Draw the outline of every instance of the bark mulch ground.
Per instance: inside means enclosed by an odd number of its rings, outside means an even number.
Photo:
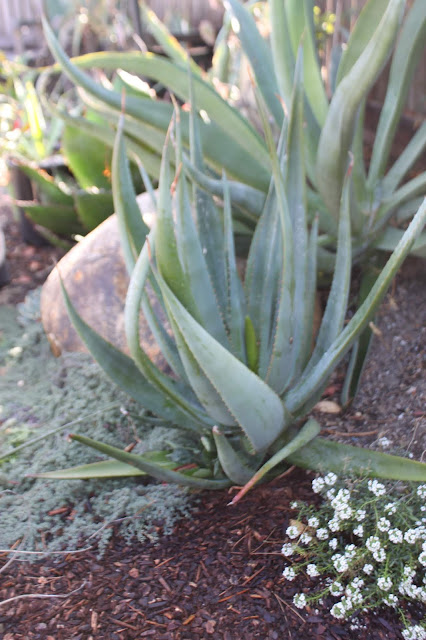
[[[299,612],[292,604],[293,595],[300,591],[308,591],[312,586],[308,577],[302,582],[289,583],[282,578],[283,559],[280,553],[285,531],[292,513],[289,504],[293,499],[313,500],[308,474],[294,469],[284,477],[255,490],[235,507],[226,506],[231,496],[226,492],[205,495],[192,519],[182,520],[176,527],[173,535],[162,539],[159,545],[145,544],[126,545],[122,539],[114,538],[101,561],[94,550],[67,555],[30,565],[13,562],[3,571],[0,599],[24,597],[3,605],[0,610],[0,637],[4,640],[121,640],[147,638],[158,640],[193,640],[286,639],[347,640],[354,638],[393,640],[400,637],[400,625],[389,611],[360,616],[354,629],[350,623],[341,624],[326,613],[328,608]]]

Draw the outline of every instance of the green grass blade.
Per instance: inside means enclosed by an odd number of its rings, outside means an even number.
[[[300,467],[321,472],[332,472],[343,475],[357,474],[363,476],[377,477],[412,482],[426,482],[426,464],[408,459],[362,448],[331,441],[318,437],[288,457],[287,461]]]
[[[111,446],[81,435],[72,434],[70,437],[74,440],[98,451],[125,464],[128,464],[152,476],[161,482],[176,483],[184,486],[188,486],[201,489],[222,489],[228,487],[230,483],[229,480],[218,480],[198,478],[165,468],[158,464],[150,461],[143,456],[138,455],[127,452],[115,447]]]
[[[281,128],[283,120],[283,109],[279,99],[279,91],[277,81],[275,74],[271,52],[266,42],[259,33],[254,19],[244,6],[237,0],[224,0],[223,4],[232,17],[232,26],[234,31],[241,42],[244,51],[252,67],[258,88],[262,95],[265,102],[277,125]]]
[[[426,199],[425,199],[375,283],[365,301],[355,314],[337,339],[309,374],[305,377],[285,396],[284,400],[289,411],[295,413],[321,386],[338,364],[368,323],[382,300],[392,280],[403,261],[410,251],[416,239],[422,230],[426,222]]]
[[[368,182],[369,189],[373,190],[377,182],[384,174],[388,160],[393,140],[407,96],[408,91],[417,65],[423,52],[426,39],[426,14],[424,0],[415,0],[404,22],[393,56],[385,99],[382,107],[369,167]]]

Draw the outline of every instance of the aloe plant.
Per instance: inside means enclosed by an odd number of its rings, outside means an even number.
[[[275,126],[279,131],[290,104],[297,50],[302,41],[304,51],[304,91],[306,136],[304,160],[308,182],[308,209],[311,219],[319,212],[319,266],[328,272],[333,268],[343,182],[351,153],[353,157],[353,176],[350,208],[353,260],[358,262],[368,249],[393,250],[404,230],[388,223],[393,219],[404,226],[416,211],[426,190],[426,171],[404,183],[405,177],[426,147],[426,125],[421,125],[397,161],[387,170],[391,145],[415,68],[423,49],[426,36],[426,21],[423,0],[415,0],[403,20],[405,0],[369,0],[360,14],[335,73],[330,76],[333,93],[330,100],[326,93],[317,56],[313,19],[313,1],[309,0],[301,6],[298,0],[268,0],[271,36],[269,45],[259,32],[252,14],[239,0],[222,0],[251,65],[255,84],[262,95]],[[211,79],[192,60],[190,65],[198,108],[206,116],[200,128],[204,146],[206,172],[201,173],[184,157],[187,169],[203,188],[219,196],[222,190],[220,172],[224,166],[228,176],[234,217],[239,229],[251,234],[263,208],[271,176],[271,166],[266,144],[250,122],[216,92]],[[71,62],[61,49],[49,27],[45,26],[46,36],[52,51],[66,74],[84,90],[86,100],[116,124],[121,104],[121,93],[99,85],[81,70],[99,67],[109,70],[121,69],[150,78],[166,87],[183,101],[189,101],[186,53],[149,10],[144,15],[170,59],[148,53],[101,53],[78,57]],[[173,107],[156,99],[133,95],[126,100],[124,127],[129,153],[138,155],[152,176],[158,178],[160,167],[159,159]],[[368,174],[363,159],[363,123],[367,93],[391,54],[392,61],[387,93],[381,114]],[[181,113],[183,148],[189,149],[189,124],[187,114]],[[426,234],[422,234],[412,249],[413,254],[425,256]],[[112,141],[111,131],[100,127],[95,134]],[[78,126],[86,126],[80,119]]]
[[[176,108],[165,142],[161,164],[156,223],[151,231],[145,226],[137,207],[126,156],[125,115],[121,119],[115,144],[112,164],[114,197],[119,218],[126,264],[131,274],[125,309],[125,330],[131,358],[120,352],[91,329],[77,313],[65,290],[64,294],[70,317],[89,350],[111,378],[147,409],[174,424],[198,434],[206,462],[192,465],[190,470],[172,469],[148,456],[133,454],[77,434],[70,437],[116,460],[124,474],[145,472],[160,480],[202,488],[216,489],[235,484],[246,486],[236,499],[267,474],[276,472],[281,465],[296,464],[310,469],[349,471],[375,476],[425,481],[426,464],[333,442],[319,437],[320,424],[305,417],[319,399],[330,376],[372,317],[396,272],[426,222],[426,200],[420,208],[357,312],[345,326],[352,258],[350,203],[353,174],[350,167],[345,176],[340,206],[336,262],[330,293],[313,351],[311,347],[317,266],[318,218],[308,225],[304,151],[304,125],[303,54],[299,52],[288,123],[284,122],[277,149],[262,99],[258,99],[273,178],[250,245],[244,282],[240,279],[236,263],[229,182],[224,172],[221,179],[223,210],[183,172],[183,129],[180,111]],[[204,150],[194,88],[190,82],[189,91],[192,108],[188,123],[191,142],[191,162],[198,172],[204,172]],[[139,318],[142,308],[171,373],[159,369],[144,351],[139,342]],[[50,478],[78,475],[78,471],[69,470],[42,474]]]

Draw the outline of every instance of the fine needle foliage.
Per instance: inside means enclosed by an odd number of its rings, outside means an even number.
[[[330,376],[372,317],[396,272],[426,222],[426,201],[420,208],[357,312],[345,326],[352,257],[351,250],[350,195],[353,178],[350,170],[346,173],[340,207],[336,263],[328,301],[313,351],[311,347],[316,284],[318,221],[308,227],[304,151],[304,125],[303,56],[300,50],[288,123],[284,122],[277,150],[262,99],[258,99],[272,173],[269,191],[250,246],[243,285],[238,272],[234,244],[230,191],[226,175],[222,175],[222,209],[184,173],[181,113],[176,108],[165,142],[161,165],[156,222],[149,234],[137,209],[126,154],[123,116],[119,126],[112,165],[115,205],[118,213],[126,262],[131,275],[125,310],[125,329],[131,359],[106,342],[81,319],[64,289],[64,294],[71,319],[89,350],[113,380],[150,411],[178,426],[198,434],[205,461],[183,469],[165,467],[146,457],[130,453],[78,434],[73,439],[117,460],[125,471],[145,472],[164,482],[175,482],[199,488],[219,489],[234,484],[246,486],[234,500],[267,474],[278,472],[281,464],[423,482],[426,477],[426,464],[336,443],[319,437],[320,425],[305,417],[320,397]],[[142,309],[167,363],[167,370],[161,370],[150,361],[139,341],[139,317]],[[191,112],[188,119],[191,142],[191,162],[201,173],[204,169],[202,140],[193,89],[190,81]]]

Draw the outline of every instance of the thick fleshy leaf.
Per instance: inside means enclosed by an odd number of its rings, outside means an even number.
[[[267,385],[226,349],[210,336],[192,317],[173,294],[164,281],[159,281],[168,307],[184,339],[198,366],[217,391],[224,405],[228,409],[247,436],[256,451],[261,451],[267,448],[280,434],[286,428],[289,417],[281,401],[271,388]]]
[[[72,434],[70,437],[74,440],[92,448],[110,457],[135,467],[162,482],[175,483],[201,489],[223,489],[229,486],[230,483],[228,479],[219,480],[200,478],[165,468],[159,464],[152,462],[148,459],[142,456],[127,452],[118,448],[108,445],[80,435]]]
[[[406,0],[390,0],[383,18],[362,53],[338,86],[332,99],[325,124],[322,130],[317,153],[317,186],[324,201],[333,215],[338,219],[343,180],[348,164],[348,156],[355,126],[358,107],[367,94],[387,59],[394,43],[404,6]]]
[[[363,476],[377,477],[412,482],[426,482],[426,464],[408,459],[362,448],[331,441],[318,437],[288,457],[287,461],[297,466],[321,472],[333,472],[346,475],[355,474]]]
[[[25,212],[32,221],[37,224],[47,228],[54,233],[65,237],[74,234],[86,234],[86,230],[79,220],[77,216],[76,210],[72,207],[57,204],[45,205],[29,203],[23,206]]]
[[[269,472],[275,467],[283,461],[289,458],[294,452],[303,447],[319,434],[321,428],[318,422],[310,418],[295,436],[267,461],[250,479],[240,491],[236,494],[231,503],[233,505],[237,503],[245,494]]]
[[[266,190],[269,182],[269,170],[252,155],[244,154],[244,148],[239,141],[233,138],[233,144],[229,144],[230,136],[215,121],[202,122],[201,131],[204,151],[206,160],[210,166],[220,171],[224,167],[230,176],[261,189]],[[121,94],[104,87],[95,81],[73,64],[62,49],[47,21],[43,19],[46,39],[52,52],[69,78],[98,100],[119,112],[121,110],[122,98]],[[126,114],[148,124],[162,132],[165,137],[173,112],[173,106],[161,100],[154,101],[127,95],[126,102]],[[183,112],[181,118],[184,144],[189,147],[189,121],[188,114]],[[227,148],[227,153],[223,154],[223,148]],[[245,157],[245,162],[241,163],[241,157]]]
[[[240,449],[235,448],[231,442],[223,432],[216,426],[213,429],[213,435],[217,450],[218,458],[225,475],[235,484],[240,485],[245,484],[252,476],[262,459],[260,456],[252,456]]]
[[[385,99],[382,107],[369,167],[368,183],[369,189],[373,190],[378,179],[382,177],[385,171],[394,137],[418,61],[423,53],[426,39],[426,14],[424,0],[415,0],[409,11],[404,23],[394,52]]]
[[[369,351],[374,335],[370,326],[367,326],[353,345],[351,353],[341,394],[341,402],[343,407],[355,398],[359,387]],[[369,264],[363,270],[357,305],[360,306],[365,300],[368,294],[375,282],[379,273],[379,269],[377,265]]]
[[[108,145],[93,137],[88,135],[78,127],[67,124],[64,128],[62,139],[62,151],[73,174],[77,180],[81,189],[88,189],[95,187],[98,189],[111,190],[111,184],[109,179],[106,174],[111,165],[111,150]]]
[[[143,476],[148,474],[135,467],[113,459],[108,459],[100,461],[59,470],[32,475],[32,477],[51,479],[92,479]],[[174,469],[177,465],[168,456],[168,451],[150,451],[144,454],[144,458],[161,466],[168,469]]]
[[[289,411],[293,413],[297,412],[321,386],[344,356],[371,319],[384,296],[392,280],[403,261],[410,251],[416,239],[422,230],[426,222],[426,199],[418,211],[376,281],[365,301],[358,310],[335,341],[308,375],[304,377],[299,383],[284,396],[284,401]]]
[[[42,199],[44,204],[51,204],[55,203],[64,206],[73,206],[73,199],[70,193],[63,189],[61,189],[55,181],[54,177],[50,176],[46,171],[23,163],[15,163],[23,173],[28,176],[40,194],[40,199]]]
[[[424,122],[416,132],[406,147],[392,166],[386,175],[382,183],[383,191],[387,194],[391,194],[397,188],[404,177],[418,159],[426,151],[426,122]]]
[[[375,248],[381,250],[381,251],[392,252],[400,241],[404,234],[404,230],[398,229],[389,225],[383,234],[375,244]],[[423,232],[418,236],[411,249],[409,254],[426,259],[426,232]]]
[[[205,430],[208,426],[197,420],[192,416],[171,403],[165,395],[159,391],[144,377],[131,359],[104,339],[83,321],[75,309],[66,291],[62,285],[63,293],[68,313],[75,328],[81,338],[94,358],[111,379],[135,400],[143,406],[157,415],[171,422],[198,432]]]
[[[368,0],[363,7],[352,30],[346,47],[343,51],[338,69],[336,83],[338,85],[351,69],[357,61],[372,37],[388,5],[389,0]]]
[[[149,229],[143,220],[142,215],[136,200],[136,194],[134,188],[123,135],[123,118],[121,118],[117,133],[112,159],[112,184],[115,210],[117,214],[121,242],[128,272],[130,274],[145,241]]]
[[[297,51],[302,42],[303,48],[303,74],[305,85],[305,90],[308,101],[314,115],[320,126],[323,126],[327,116],[328,106],[328,102],[323,81],[321,75],[321,71],[316,49],[316,44],[313,20],[313,10],[314,4],[312,0],[306,0],[301,4],[299,0],[286,0],[285,7],[288,24],[288,28],[294,56],[296,57]]]
[[[231,24],[234,31],[240,40],[245,53],[251,64],[255,77],[257,85],[269,110],[278,126],[281,127],[283,119],[283,109],[279,99],[279,91],[277,81],[275,74],[271,52],[267,44],[258,31],[254,18],[238,0],[223,0],[224,7],[231,14],[232,18]]]
[[[96,462],[64,469],[36,474],[30,477],[35,477],[49,479],[62,479],[66,480],[81,479],[104,479],[108,478],[141,476],[146,475],[146,473],[130,465],[114,460],[106,460],[104,461]]]
[[[114,205],[111,191],[104,192],[102,191],[96,193],[84,191],[79,191],[74,194],[76,211],[79,219],[83,224],[87,231],[91,231],[95,228],[108,217],[114,213]]]
[[[238,207],[245,215],[244,220],[251,225],[255,224],[260,216],[264,206],[265,200],[265,193],[248,185],[234,181],[228,181],[231,200],[234,207]],[[223,187],[222,180],[217,178],[213,178],[198,170],[184,154],[184,167],[190,178],[201,188],[208,193],[220,197],[223,195]]]

